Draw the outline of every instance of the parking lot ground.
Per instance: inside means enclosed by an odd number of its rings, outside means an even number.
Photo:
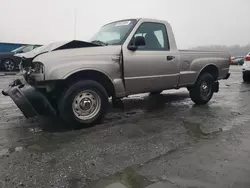
[[[164,91],[161,95],[151,96],[145,94],[131,96],[123,100],[124,104],[123,109],[110,109],[110,113],[102,124],[91,128],[79,130],[70,130],[63,128],[61,121],[55,118],[37,118],[26,120],[10,98],[0,95],[0,187],[10,188],[17,187],[58,187],[77,188],[84,187],[88,188],[121,187],[143,188],[170,187],[230,187],[241,188],[250,187],[250,115],[250,84],[243,83],[240,66],[231,66],[231,75],[230,79],[220,81],[220,92],[216,93],[209,104],[204,106],[197,106],[193,104],[186,89]],[[0,76],[0,89],[5,87],[17,76],[13,75]]]
[[[0,78],[2,76],[13,75],[17,75],[19,73],[17,72],[6,72],[0,71]]]

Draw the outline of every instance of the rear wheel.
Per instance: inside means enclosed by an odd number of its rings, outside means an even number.
[[[7,59],[3,61],[3,67],[5,71],[13,71],[15,68],[15,64],[14,60],[8,59]]]
[[[189,93],[190,91],[190,96],[193,102],[199,105],[203,105],[208,103],[212,97],[214,92],[213,86],[215,81],[212,75],[208,73],[202,73],[204,74],[200,75],[195,85],[191,88],[190,87]]]
[[[68,88],[61,98],[58,105],[60,115],[70,126],[83,128],[92,126],[100,122],[103,118],[107,111],[109,101],[108,100],[108,95],[105,89],[97,82],[90,80],[80,81]]]

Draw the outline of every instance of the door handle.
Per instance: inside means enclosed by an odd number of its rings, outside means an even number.
[[[167,56],[167,61],[173,61],[175,58],[175,56]]]

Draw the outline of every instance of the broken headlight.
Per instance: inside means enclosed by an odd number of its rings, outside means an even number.
[[[44,73],[44,65],[40,62],[24,62],[26,63],[21,62],[20,66],[20,70],[21,74],[26,75],[30,75],[32,73]]]
[[[40,62],[33,62],[34,64],[33,72],[36,73],[44,73],[44,65]]]

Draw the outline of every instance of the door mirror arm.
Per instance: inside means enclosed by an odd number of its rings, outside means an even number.
[[[133,41],[128,47],[128,49],[132,51],[136,51],[137,50],[139,46],[145,46],[146,45],[145,38],[142,36],[138,36],[136,37],[135,37]]]
[[[132,51],[136,51],[138,48],[139,47],[134,45],[130,45],[129,44],[128,49]]]

